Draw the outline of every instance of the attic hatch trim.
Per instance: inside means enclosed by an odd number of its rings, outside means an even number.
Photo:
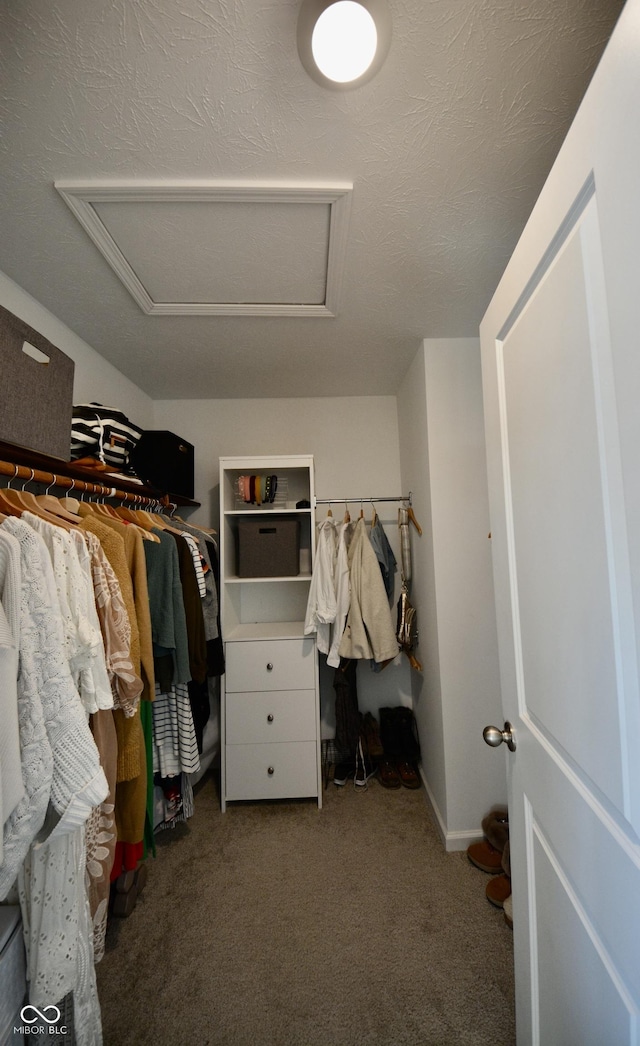
[[[343,282],[353,182],[325,183],[260,182],[180,180],[176,182],[128,180],[90,180],[63,179],[54,181],[54,186],[112,269],[145,315],[189,315],[307,317],[334,317],[338,314]],[[94,208],[95,203],[129,203],[179,203],[192,202],[316,204],[330,207],[325,294],[324,302],[317,304],[291,303],[154,301]]]

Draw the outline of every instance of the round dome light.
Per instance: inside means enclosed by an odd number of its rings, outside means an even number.
[[[361,77],[370,66],[375,56],[378,38],[374,20],[369,12],[359,3],[349,0],[340,0],[330,5],[319,17],[313,30],[311,46],[314,59],[321,72],[335,83],[348,83]]]
[[[373,78],[383,64],[389,49],[391,38],[391,17],[385,0],[302,0],[298,18],[297,41],[301,62],[308,73],[317,83],[336,91],[357,87]]]

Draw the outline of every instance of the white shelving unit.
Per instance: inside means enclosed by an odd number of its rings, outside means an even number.
[[[226,665],[221,698],[221,808],[231,801],[315,797],[321,807],[322,788],[318,672],[315,636],[304,636],[304,622],[315,549],[314,507],[315,501],[313,457],[306,455],[285,456],[225,457],[220,459],[220,505],[221,619]],[[238,574],[240,520],[260,520],[268,518],[299,521],[301,558],[309,569],[285,576],[245,577]],[[270,475],[277,474],[279,491],[286,490],[286,498],[280,496],[276,504],[243,504],[238,495],[238,478],[242,475]],[[310,507],[295,507],[302,500]]]

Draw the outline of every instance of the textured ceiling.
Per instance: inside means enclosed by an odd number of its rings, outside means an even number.
[[[344,93],[324,90],[304,72],[296,52],[296,0],[29,0],[5,0],[0,10],[2,161],[0,172],[0,268],[154,398],[392,394],[423,338],[473,336],[572,119],[623,4],[619,0],[389,0],[394,32],[387,62],[370,84]],[[353,183],[339,312],[336,317],[145,316],[53,187],[56,180],[205,180],[254,182]],[[147,265],[159,287],[186,257],[163,256],[142,215],[126,232],[141,267]],[[275,264],[245,220],[234,233],[244,251],[265,265]],[[188,294],[189,275],[181,274],[182,294]],[[278,288],[278,271],[264,281]]]

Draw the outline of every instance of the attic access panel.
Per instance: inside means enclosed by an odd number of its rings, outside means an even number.
[[[337,313],[343,273],[352,185],[191,182],[177,183],[108,181],[84,183],[65,180],[53,184],[145,315],[333,316]]]

